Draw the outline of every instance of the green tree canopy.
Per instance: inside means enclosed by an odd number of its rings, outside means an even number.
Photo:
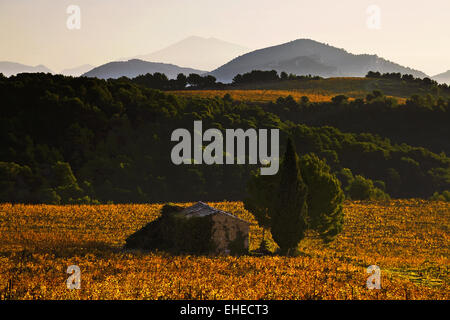
[[[308,195],[307,199],[309,224],[310,228],[318,231],[324,240],[328,241],[333,239],[342,229],[344,215],[343,214],[343,208],[342,204],[345,198],[341,185],[337,177],[330,172],[330,168],[325,161],[320,159],[314,154],[308,154],[300,158],[299,164],[302,176],[308,188]]]
[[[271,218],[271,227],[272,237],[279,246],[281,254],[287,254],[296,247],[299,242],[304,236],[307,226],[307,195],[308,189],[302,178],[298,164],[298,157],[296,153],[291,139],[288,139],[286,149],[279,173],[279,185],[277,190],[273,190],[275,194],[273,208],[270,212]]]

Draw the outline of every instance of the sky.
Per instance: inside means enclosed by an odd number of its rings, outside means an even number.
[[[0,0],[0,61],[12,61],[30,65],[43,64],[55,71],[87,64],[98,65],[121,58],[151,53],[190,36],[213,37],[254,49],[280,44],[300,38],[308,38],[335,46],[356,54],[363,53],[374,54],[405,66],[420,70],[431,76],[450,69],[450,0],[375,0],[371,1],[361,0],[225,0],[24,0]],[[67,20],[72,16],[66,10],[71,4],[80,7],[80,29],[67,28]],[[369,6],[375,6],[379,11],[368,11]]]

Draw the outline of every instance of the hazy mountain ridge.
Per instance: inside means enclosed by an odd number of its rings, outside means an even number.
[[[191,73],[203,74],[205,71],[189,68],[180,67],[176,65],[170,64],[149,62],[137,59],[133,59],[126,61],[120,61],[110,62],[95,68],[90,71],[83,74],[83,76],[90,77],[94,77],[102,79],[115,78],[119,78],[123,76],[130,78],[132,78],[149,73],[154,73],[156,72],[163,73],[170,79],[176,78],[176,76],[180,73],[187,75]]]
[[[253,51],[236,58],[210,73],[220,81],[230,82],[236,74],[248,72],[255,70],[271,70],[284,71],[300,75],[305,74],[310,74],[325,77],[337,77],[350,76],[357,77],[364,76],[369,71],[378,71],[382,73],[397,72],[411,74],[417,77],[426,77],[427,75],[423,72],[406,67],[379,57],[375,55],[363,54],[357,55],[349,53],[343,49],[338,48],[309,39],[299,39],[283,44]],[[299,59],[303,59],[303,66],[300,68],[298,63]],[[310,63],[305,59],[305,57],[310,58]]]
[[[204,38],[196,36],[191,36],[162,49],[149,54],[135,56],[132,58],[154,62],[169,63],[182,66],[188,66],[195,69],[206,70],[210,71],[220,66],[234,58],[250,51],[251,49],[232,43],[211,37],[209,38]]]
[[[43,65],[31,66],[19,63],[7,61],[0,61],[0,73],[4,73],[2,74],[7,77],[18,74],[19,73],[37,73],[41,72],[46,73],[53,73],[53,71]]]
[[[85,73],[88,72],[94,68],[96,68],[95,67],[89,64],[85,64],[83,65],[71,68],[64,69],[61,71],[59,73],[66,76],[72,76],[76,77],[80,76]]]
[[[432,79],[440,83],[445,83],[450,84],[450,70],[447,71],[442,73],[441,73],[432,77]]]
[[[362,54],[352,54],[343,49],[308,39],[299,39],[290,42],[245,53],[248,49],[244,47],[213,38],[204,38],[192,36],[151,54],[138,56],[140,59],[110,62],[96,67],[87,64],[73,68],[63,69],[60,74],[71,76],[86,76],[102,78],[118,78],[124,76],[132,78],[142,74],[159,72],[165,74],[170,78],[175,78],[179,73],[188,74],[192,73],[203,74],[210,69],[205,66],[224,60],[228,62],[209,73],[216,77],[218,81],[231,82],[235,75],[257,70],[275,70],[279,72],[283,71],[299,75],[316,75],[324,77],[364,77],[368,71],[378,71],[382,73],[388,73],[397,72],[403,74],[411,74],[416,77],[423,78],[428,76],[424,73],[387,60],[376,55]],[[55,73],[44,65],[32,66],[5,61],[0,63],[0,72],[7,76],[25,72],[34,72]],[[439,82],[450,83],[450,70],[431,78]],[[195,68],[201,64],[206,68]]]

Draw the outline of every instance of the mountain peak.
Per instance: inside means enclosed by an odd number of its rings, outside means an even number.
[[[279,72],[283,71],[300,75],[305,75],[310,74],[325,77],[362,77],[366,75],[368,71],[378,71],[382,73],[393,72],[398,72],[404,74],[411,74],[417,77],[426,77],[426,74],[419,71],[408,68],[379,57],[377,55],[361,54],[356,55],[348,52],[344,49],[339,48],[310,39],[297,39],[286,43],[256,50],[245,54],[232,60],[219,68],[210,73],[220,81],[230,82],[236,74],[240,74],[254,70],[275,70]]]
[[[53,73],[50,69],[43,65],[32,66],[10,61],[0,61],[0,73],[2,73],[6,76],[8,77],[20,73],[35,73],[39,72],[46,73]]]
[[[95,68],[83,74],[83,76],[90,77],[95,77],[103,79],[126,77],[132,78],[149,73],[163,73],[170,79],[176,78],[176,76],[180,73],[187,75],[191,73],[203,74],[204,71],[188,68],[184,68],[171,64],[152,62],[145,61],[138,59],[131,59],[127,61],[118,61],[110,62]]]
[[[237,56],[241,55],[249,51],[249,49],[242,46],[221,40],[214,37],[205,38],[203,37],[193,35],[162,49],[149,54],[133,57],[141,60],[164,63],[169,63],[181,66],[187,66],[201,70],[211,70],[220,66]]]

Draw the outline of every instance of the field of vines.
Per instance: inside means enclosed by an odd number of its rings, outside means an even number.
[[[299,245],[299,254],[294,257],[268,256],[171,256],[162,252],[128,252],[121,249],[127,236],[158,216],[161,204],[136,205],[83,205],[65,206],[0,204],[0,299],[449,299],[449,241],[450,203],[415,200],[394,200],[387,202],[346,202],[344,231],[332,242],[326,246],[311,232]],[[255,222],[251,214],[245,210],[240,202],[208,203],[220,209],[228,211],[248,221]],[[369,275],[365,271],[372,264],[381,268],[381,289],[368,290],[365,283]],[[79,265],[81,272],[81,288],[71,290],[66,287],[67,269],[71,265]],[[255,224],[250,229],[250,249],[255,249],[261,240],[262,230]]]
[[[368,92],[362,91],[350,91],[343,93],[330,91],[317,88],[307,88],[305,89],[273,90],[269,89],[265,90],[257,89],[253,89],[241,90],[237,89],[227,90],[188,90],[170,91],[172,93],[183,96],[195,96],[207,98],[222,97],[228,93],[232,99],[245,102],[275,102],[280,97],[292,96],[298,102],[302,96],[306,96],[312,102],[330,102],[333,97],[339,94],[344,94],[348,96],[350,101],[356,98],[365,98]],[[404,103],[407,99],[398,97],[393,97],[400,103]]]

